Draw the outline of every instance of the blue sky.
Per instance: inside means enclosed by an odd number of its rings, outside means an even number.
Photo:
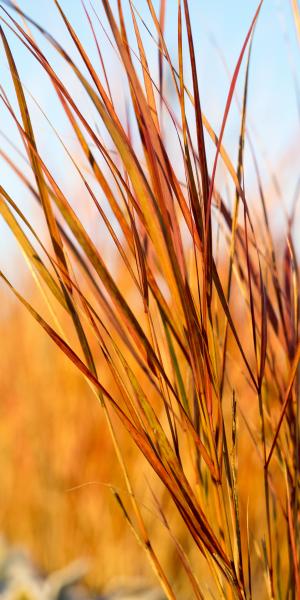
[[[254,139],[258,156],[263,165],[272,164],[274,169],[282,163],[288,163],[289,148],[295,146],[299,139],[299,120],[295,90],[295,73],[299,73],[299,50],[292,15],[290,0],[265,0],[256,29],[251,66],[249,100],[249,128]],[[218,134],[220,129],[231,77],[244,41],[257,7],[259,0],[190,0],[190,6],[201,93],[202,108]],[[55,96],[40,68],[14,37],[8,34],[23,83],[72,146],[61,110],[55,100]],[[29,97],[29,104],[39,132],[38,143],[56,177],[61,180],[67,192],[74,193],[74,181],[66,176],[66,156],[46,121]],[[79,59],[52,0],[18,0],[21,8],[49,30],[67,49],[78,62]],[[61,4],[97,66],[96,53],[80,0],[61,0]],[[123,93],[118,63],[105,38],[99,29],[100,40],[115,95]],[[167,0],[166,37],[172,57],[176,63],[177,21],[177,0]],[[227,125],[224,140],[234,162],[236,158],[240,116],[235,103],[233,103]],[[284,200],[289,206],[296,186],[297,169],[287,164],[284,172],[277,173],[284,191]],[[21,187],[10,174],[5,164],[1,162],[2,184],[6,185],[15,198],[19,197],[22,206],[31,210],[31,206]],[[64,75],[82,103],[86,102],[73,77],[65,72],[65,66],[40,36],[36,36],[59,71]],[[0,223],[0,233],[3,233],[0,248],[0,258],[1,268],[6,254],[16,255],[13,242],[6,229]],[[15,102],[4,54],[2,50],[0,61],[2,83],[11,100]],[[145,41],[153,73],[157,72],[157,49],[146,32]],[[1,127],[15,142],[18,138],[2,107],[0,111]],[[136,5],[147,24],[151,23],[145,0],[136,0]],[[252,184],[253,170],[249,156],[246,164],[250,189]],[[237,87],[240,98],[242,93],[245,61]],[[102,21],[101,0],[92,0]],[[264,174],[268,184],[269,176],[267,166]],[[128,4],[127,0],[123,4],[128,17]],[[189,68],[184,75],[189,84]],[[111,6],[116,7],[116,0],[111,0]],[[208,148],[212,158],[214,149]],[[170,145],[173,138],[170,133]]]
[[[299,72],[299,54],[292,16],[290,0],[265,0],[261,12],[256,30],[251,71],[252,93],[250,92],[250,109],[259,127],[264,126],[266,136],[271,136],[273,151],[280,151],[282,144],[294,132],[297,108],[293,85],[293,68]],[[258,4],[258,0],[190,0],[190,6],[202,93],[203,108],[215,123],[216,128],[220,123],[228,88],[228,80],[226,76],[213,41],[217,41],[232,74],[246,34]],[[58,39],[62,39],[70,51],[72,47],[66,36],[64,27],[52,0],[19,0],[19,4],[25,11],[47,27]],[[62,0],[61,4],[80,36],[93,51],[93,46],[83,12],[80,0]],[[167,0],[167,38],[171,50],[176,48],[177,0]],[[16,45],[18,64],[26,79],[30,79],[29,63],[23,50]],[[151,23],[145,0],[137,0],[136,6],[147,23]],[[149,39],[148,51],[156,57],[156,49]],[[102,19],[101,1],[94,0],[94,4]],[[125,0],[124,7],[127,14],[128,1]],[[111,0],[111,5],[115,6],[117,1]],[[38,86],[34,81],[34,92]],[[159,1],[153,2],[158,7]],[[285,38],[287,33],[288,43]]]

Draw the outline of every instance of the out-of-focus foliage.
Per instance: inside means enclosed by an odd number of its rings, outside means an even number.
[[[98,594],[80,583],[88,568],[86,561],[78,560],[64,568],[50,574],[46,575],[36,568],[27,553],[17,548],[9,547],[1,538],[0,549],[0,600],[118,600],[164,600],[161,590],[141,585],[141,582],[128,580],[122,584],[120,583],[111,590]]]
[[[91,600],[91,596],[88,596],[83,587],[78,583],[86,572],[87,568],[83,561],[78,561],[63,569],[47,576],[42,576],[34,566],[27,555],[21,550],[9,548],[2,539],[1,541],[0,556],[0,597],[4,600]]]

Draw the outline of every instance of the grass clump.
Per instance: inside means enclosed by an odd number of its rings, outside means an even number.
[[[101,72],[96,69],[62,4],[54,0],[69,40],[77,51],[78,62],[55,37],[12,2],[2,2],[1,35],[15,97],[13,103],[3,88],[0,97],[24,145],[29,171],[27,177],[7,155],[5,160],[40,206],[47,229],[35,227],[6,188],[0,186],[0,211],[17,239],[46,300],[49,318],[36,309],[1,272],[2,279],[56,344],[84,376],[103,409],[127,491],[125,495],[112,487],[114,498],[138,543],[144,550],[167,598],[176,598],[176,588],[160,558],[159,546],[153,544],[118,435],[120,422],[152,469],[149,484],[160,526],[175,549],[187,596],[198,598],[297,598],[300,594],[299,563],[299,273],[292,232],[293,218],[288,223],[282,253],[272,232],[259,166],[255,163],[260,195],[260,215],[257,219],[248,201],[244,183],[244,147],[246,139],[248,85],[251,46],[262,3],[258,6],[237,61],[229,89],[220,131],[217,136],[202,110],[191,20],[188,0],[177,2],[177,60],[172,60],[164,35],[166,3],[161,0],[159,12],[149,0],[150,32],[132,1],[125,16],[121,0],[112,11],[112,2],[102,0],[103,19],[92,5],[82,3],[84,13],[97,49]],[[115,266],[85,226],[77,206],[48,166],[39,146],[28,100],[9,40],[12,31],[50,82],[77,144],[78,156],[75,160],[67,149],[70,172],[75,171],[99,221],[101,236],[107,229],[116,258]],[[237,166],[233,163],[222,141],[243,60],[246,66]],[[111,75],[96,33],[102,28],[116,52],[129,94],[127,119],[122,118],[111,90]],[[217,167],[221,160],[229,178],[233,201],[230,209],[217,184]],[[167,143],[163,124],[167,119],[176,133],[181,170]],[[152,74],[144,40],[149,33],[158,53],[158,79]],[[52,56],[58,57],[77,82],[78,102]],[[172,500],[167,511],[153,487],[158,478]],[[163,90],[167,71],[175,95],[171,106]],[[170,519],[175,516],[185,529],[181,540],[174,532]],[[95,124],[81,101],[82,93],[97,119]],[[207,151],[208,137],[215,147],[211,161]],[[261,506],[259,528],[255,522],[256,502]],[[61,314],[69,315],[66,331],[61,328]],[[111,376],[111,388],[106,387],[103,367]],[[42,47],[46,41],[52,53],[49,59]],[[190,68],[191,88],[186,85],[186,72]],[[295,24],[299,23],[299,12],[294,2]],[[130,42],[134,31],[135,50]]]

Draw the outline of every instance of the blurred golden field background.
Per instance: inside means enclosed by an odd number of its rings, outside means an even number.
[[[82,556],[90,559],[90,583],[99,586],[124,577],[149,576],[150,570],[124,519],[109,488],[110,484],[123,491],[124,485],[116,459],[114,450],[101,409],[82,377],[46,336],[42,335],[40,329],[17,303],[11,303],[5,292],[7,307],[5,319],[1,320],[1,431],[1,501],[1,530],[11,544],[21,544],[30,551],[37,564],[48,572],[57,569]],[[146,505],[149,500],[146,483],[145,465],[121,429],[119,435],[137,487],[137,494]],[[102,372],[109,388],[110,380],[103,362]],[[148,519],[151,525],[155,520],[149,511]],[[29,289],[29,295],[36,299],[36,293]],[[172,555],[167,558],[172,565]]]

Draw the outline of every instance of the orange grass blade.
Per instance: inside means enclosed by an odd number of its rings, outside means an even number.
[[[298,0],[291,0],[292,7],[294,18],[299,44],[300,42],[300,12]]]
[[[269,466],[276,444],[280,431],[281,427],[287,408],[288,404],[291,399],[291,394],[292,388],[297,372],[299,364],[300,358],[300,344],[299,342],[291,368],[288,383],[285,394],[280,416],[278,423],[276,427],[275,434],[273,440],[266,463],[266,469]]]

